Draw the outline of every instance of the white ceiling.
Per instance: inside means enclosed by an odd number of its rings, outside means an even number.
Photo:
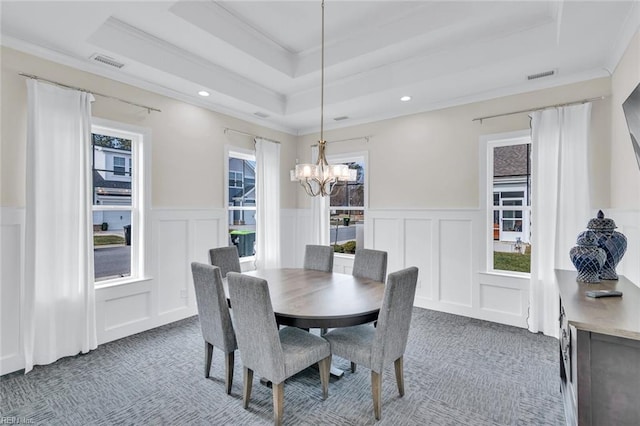
[[[610,75],[633,34],[640,26],[640,6],[638,1],[349,1],[327,0],[325,7],[325,128],[351,125]],[[1,44],[290,133],[303,134],[318,131],[320,118],[320,62],[321,16],[320,1],[36,1],[1,1]],[[91,59],[96,54],[106,55],[126,65],[119,70]],[[528,75],[554,70],[553,76],[528,81]],[[203,88],[212,94],[207,99],[196,95]],[[402,95],[412,95],[411,102],[399,102]],[[350,117],[337,123],[334,117]],[[267,114],[261,119],[254,113]]]

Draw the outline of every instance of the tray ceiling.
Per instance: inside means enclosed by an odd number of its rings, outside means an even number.
[[[640,22],[640,7],[637,1],[325,1],[325,128],[351,125],[610,75]],[[1,24],[2,44],[237,117],[298,135],[315,131],[319,128],[321,1],[172,1],[112,2],[2,1]],[[92,59],[99,54],[125,65],[119,69]],[[528,76],[553,70],[553,75],[529,80]],[[204,99],[196,93],[206,89],[212,95]],[[398,101],[403,94],[413,97],[409,103]],[[333,118],[349,117],[338,122]]]

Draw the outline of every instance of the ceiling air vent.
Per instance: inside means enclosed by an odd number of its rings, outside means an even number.
[[[550,70],[548,71],[542,72],[526,76],[528,80],[532,80],[541,78],[555,75],[556,71],[554,70]]]
[[[268,114],[261,112],[255,112],[254,115],[256,116],[265,119],[263,118],[268,118],[269,116]]]
[[[336,121],[340,121],[345,120],[349,118],[348,116],[338,116],[340,117],[335,117],[334,120]]]
[[[125,64],[119,62],[114,59],[107,56],[98,54],[93,54],[90,59],[119,69],[123,67]]]

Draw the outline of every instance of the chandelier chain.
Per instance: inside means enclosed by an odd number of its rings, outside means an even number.
[[[321,49],[321,105],[320,140],[324,142],[323,133],[324,109],[324,63],[325,25],[324,21],[325,19],[325,15],[324,0],[323,0],[321,5],[322,9]]]

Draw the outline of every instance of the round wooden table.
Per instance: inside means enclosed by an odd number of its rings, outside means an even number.
[[[267,279],[273,308],[278,324],[306,328],[334,328],[345,327],[377,321],[384,294],[384,283],[365,278],[359,278],[348,274],[330,273],[312,270],[284,268],[280,269],[265,269],[245,272],[246,275]]]

